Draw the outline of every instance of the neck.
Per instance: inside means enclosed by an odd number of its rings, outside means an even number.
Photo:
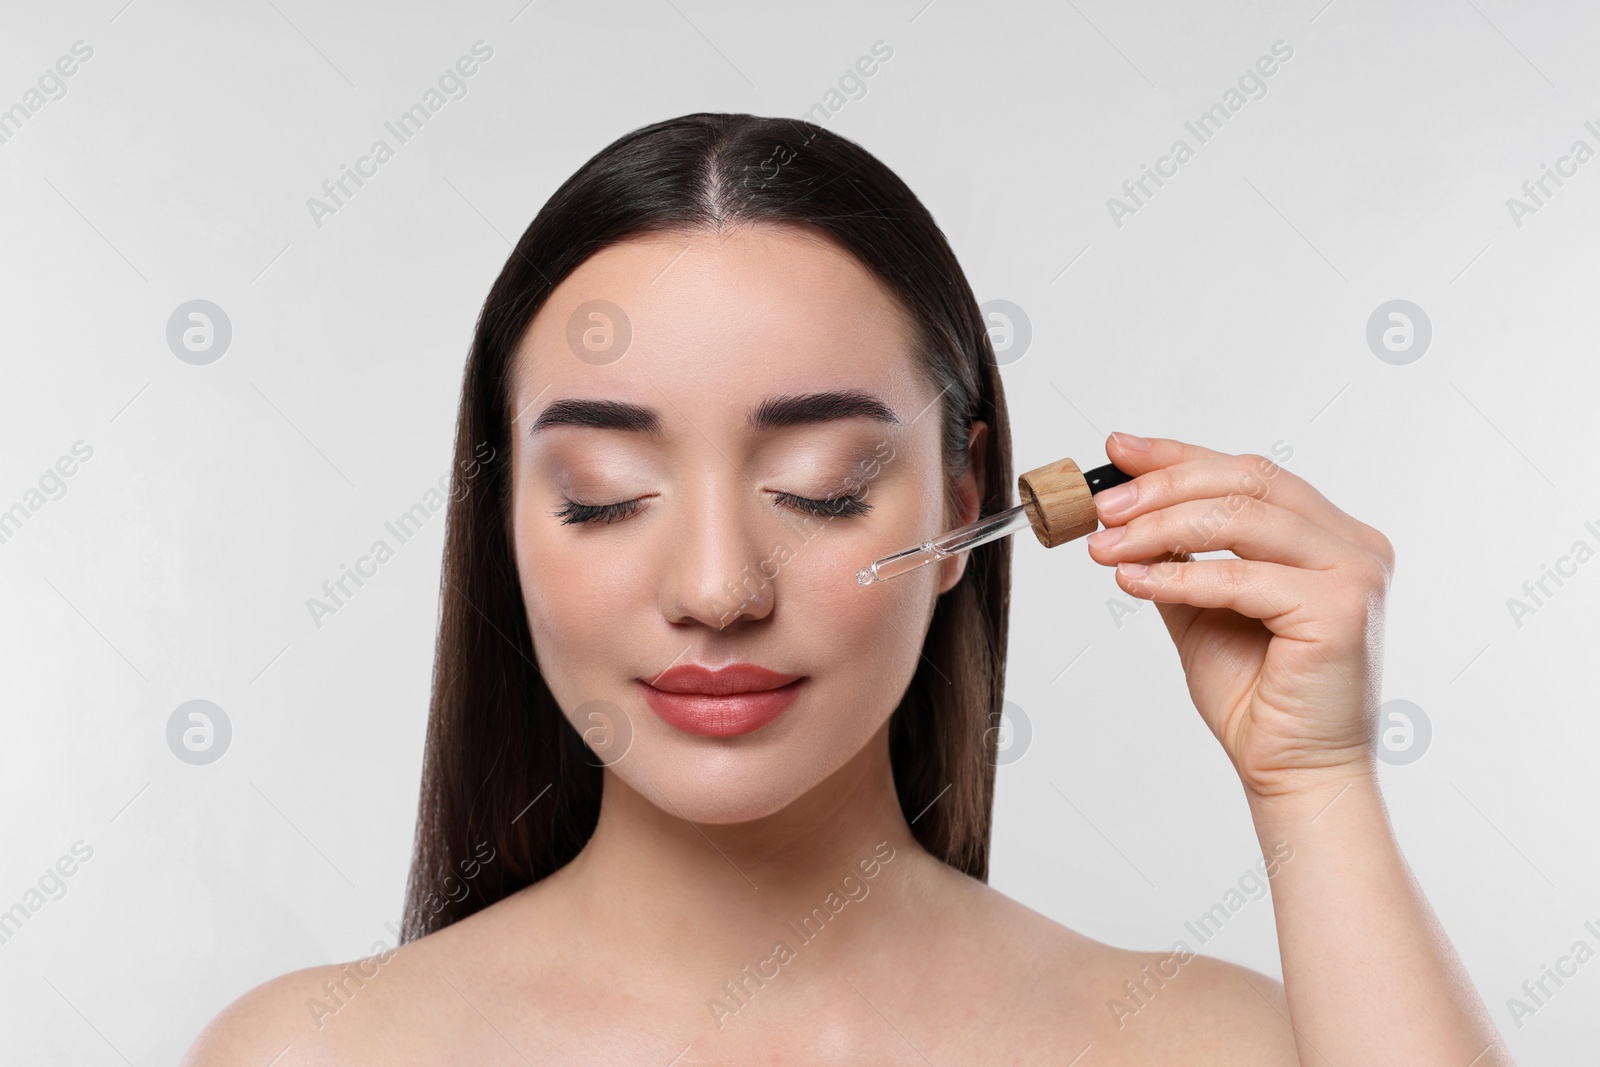
[[[597,830],[578,856],[552,880],[564,883],[590,946],[611,945],[635,959],[650,959],[681,973],[686,990],[718,997],[725,978],[737,981],[742,968],[771,958],[780,943],[798,955],[841,961],[871,950],[899,918],[909,918],[929,879],[949,870],[916,841],[895,793],[886,723],[853,759],[782,810],[761,818],[733,824],[697,824],[679,816],[670,797],[660,807],[606,768]]]

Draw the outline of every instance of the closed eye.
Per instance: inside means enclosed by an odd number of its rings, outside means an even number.
[[[644,498],[637,498],[629,501],[602,505],[586,505],[568,500],[563,508],[553,513],[556,517],[561,518],[563,524],[592,524],[601,523],[608,524],[625,518],[637,511]]]
[[[777,502],[806,513],[827,517],[854,516],[864,514],[871,510],[872,505],[865,502],[864,494],[856,494],[818,500],[781,492],[776,494],[778,498]]]
[[[872,505],[866,502],[864,494],[855,494],[824,499],[814,499],[778,491],[774,504],[815,516],[830,517],[847,517],[863,515],[872,509]],[[609,524],[626,519],[638,511],[645,498],[635,498],[627,501],[600,505],[589,505],[567,500],[562,508],[552,514],[564,524]]]

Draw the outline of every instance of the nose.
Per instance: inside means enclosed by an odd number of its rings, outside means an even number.
[[[749,482],[735,476],[707,486],[695,500],[689,493],[675,505],[685,509],[672,523],[677,536],[661,550],[665,553],[662,605],[664,616],[673,623],[697,622],[721,630],[742,621],[758,621],[773,611],[779,545],[763,552],[763,546],[773,539],[774,523],[759,510],[762,506]]]

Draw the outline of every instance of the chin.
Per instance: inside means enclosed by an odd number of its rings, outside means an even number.
[[[725,825],[755,821],[782,811],[835,769],[797,758],[792,745],[760,751],[736,748],[682,752],[663,748],[646,754],[638,748],[648,742],[641,737],[633,752],[611,767],[612,772],[665,813],[700,824]]]
[[[647,779],[629,775],[629,768],[614,768],[619,777],[665,813],[705,825],[730,825],[739,822],[753,822],[778,813],[806,793],[802,786],[782,781],[754,781],[744,774],[733,776],[694,773],[679,762],[677,768]]]

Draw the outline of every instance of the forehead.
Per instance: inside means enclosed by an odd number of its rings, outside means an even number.
[[[561,281],[535,317],[514,355],[519,411],[526,413],[564,396],[608,397],[661,407],[662,398],[703,411],[711,404],[742,416],[769,395],[855,388],[880,395],[907,422],[934,394],[913,367],[910,324],[892,292],[849,253],[821,235],[785,227],[745,226],[723,232],[663,233],[629,239],[599,251]]]

